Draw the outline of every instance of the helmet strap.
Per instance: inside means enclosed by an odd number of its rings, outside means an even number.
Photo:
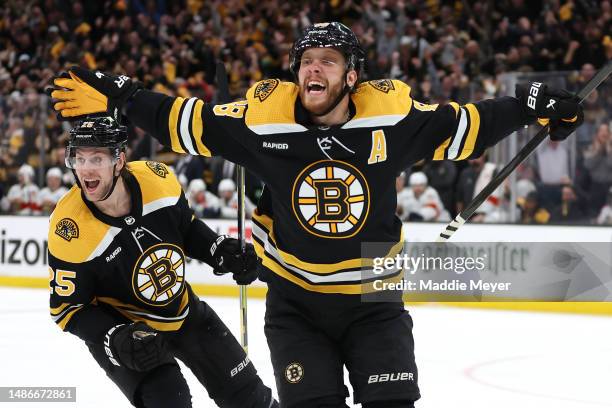
[[[116,167],[116,162],[113,166],[113,181],[111,186],[108,192],[102,199],[98,200],[98,202],[104,201],[110,197],[110,196],[113,192],[119,177],[120,177],[120,174],[119,174],[115,176],[114,174]]]

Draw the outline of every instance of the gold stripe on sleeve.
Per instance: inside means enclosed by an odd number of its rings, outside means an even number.
[[[180,125],[179,115],[180,111],[185,99],[181,97],[177,97],[174,102],[171,109],[168,123],[171,142],[171,148],[174,152],[181,153],[186,153],[186,152],[181,145],[180,141],[180,137],[178,132]]]
[[[195,140],[195,147],[198,153],[203,156],[210,157],[212,155],[210,151],[204,144],[202,141],[203,137],[203,129],[202,110],[204,106],[204,102],[198,99],[195,103],[193,116],[192,123],[192,133]]]

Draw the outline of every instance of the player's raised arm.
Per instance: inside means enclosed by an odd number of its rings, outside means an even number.
[[[583,121],[582,109],[574,95],[565,91],[548,87],[540,83],[532,83],[525,86],[516,86],[516,97],[501,97],[463,105],[452,102],[443,106],[425,105],[413,100],[411,116],[414,121],[409,123],[422,127],[423,131],[416,133],[411,145],[411,151],[426,152],[424,156],[438,160],[462,160],[480,156],[488,147],[492,146],[521,127],[537,120],[542,124],[550,123],[550,135],[552,140],[562,140],[569,136]]]
[[[108,113],[116,119],[124,112],[130,121],[157,139],[162,145],[169,146],[174,152],[205,156],[220,155],[239,164],[249,157],[248,150],[243,144],[248,142],[247,138],[241,138],[244,132],[237,132],[232,128],[244,126],[242,119],[247,106],[245,101],[212,106],[197,98],[170,97],[164,94],[143,89],[141,84],[124,75],[116,75],[74,67],[66,73],[55,78],[49,91],[60,120],[71,120],[95,113]]]

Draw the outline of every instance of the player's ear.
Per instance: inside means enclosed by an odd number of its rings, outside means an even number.
[[[126,156],[125,152],[120,152],[119,158],[116,168],[117,174],[120,174],[122,170],[126,167]]]
[[[354,87],[357,81],[358,77],[357,72],[354,70],[350,70],[346,75],[346,82],[349,87],[352,88]]]

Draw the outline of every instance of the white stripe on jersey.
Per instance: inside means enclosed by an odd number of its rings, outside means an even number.
[[[346,123],[341,127],[342,129],[361,128],[365,127],[386,126],[391,126],[397,124],[401,120],[406,117],[406,114],[400,114],[398,115],[387,115],[375,116],[363,118],[359,118],[351,120]]]
[[[190,98],[185,104],[181,115],[180,122],[179,133],[185,147],[190,154],[194,155],[198,155],[198,152],[194,148],[190,134],[191,119],[190,119],[194,104],[197,100],[197,98]]]
[[[86,260],[86,262],[91,260],[100,255],[110,246],[114,239],[114,237],[122,231],[122,229],[117,227],[110,227],[106,234],[99,244],[89,256]]]
[[[175,205],[178,202],[179,196],[174,197],[165,197],[148,203],[143,205],[142,214],[144,216],[157,210],[166,207]]]
[[[453,138],[451,145],[448,151],[448,159],[452,160],[457,158],[459,154],[460,150],[461,144],[467,133],[467,113],[463,107],[460,110],[460,120],[457,131]]]
[[[301,125],[293,123],[279,123],[277,124],[273,124],[253,125],[251,126],[247,125],[250,130],[259,135],[275,134],[282,133],[286,133],[303,132],[308,130],[307,128]]]
[[[336,273],[329,275],[320,275],[311,273],[285,263],[275,246],[268,238],[267,232],[256,224],[252,222],[252,232],[259,240],[263,242],[265,251],[277,262],[285,269],[293,271],[311,283],[332,283],[339,282],[360,283],[364,279],[374,277],[382,279],[387,276],[395,274],[400,270],[396,269],[389,270],[385,269],[383,273],[375,274],[372,269],[366,269]]]

